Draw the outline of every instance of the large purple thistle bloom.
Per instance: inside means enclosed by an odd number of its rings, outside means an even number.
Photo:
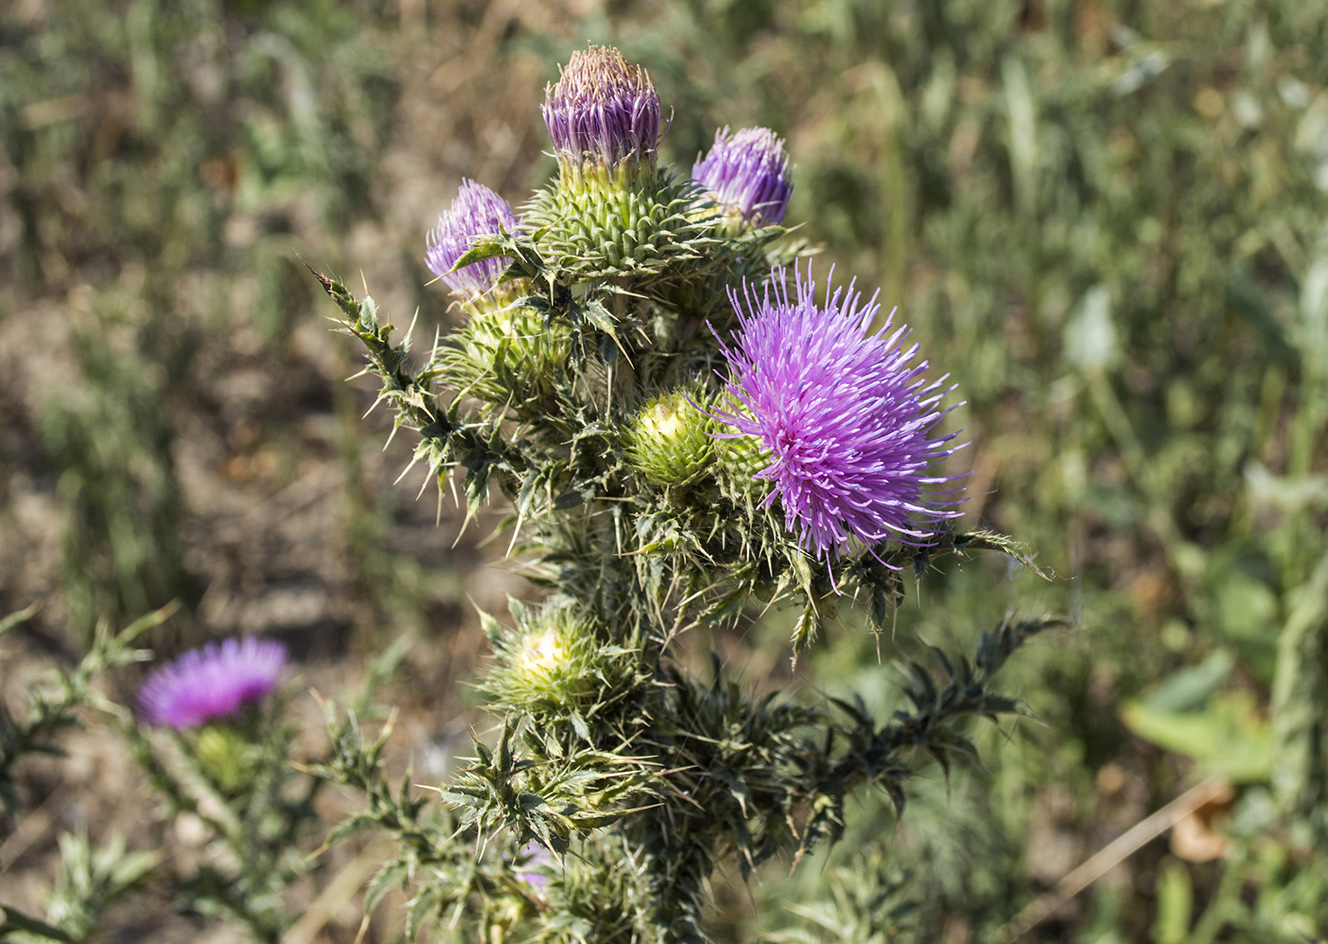
[[[546,87],[546,100],[541,110],[561,166],[577,166],[588,161],[610,170],[624,163],[644,163],[654,168],[659,135],[661,111],[660,98],[643,68],[630,66],[617,48],[592,45],[587,50],[574,52],[556,84]]]
[[[823,305],[816,304],[810,266],[805,277],[795,268],[796,293],[790,298],[783,268],[777,267],[759,300],[748,284],[742,293],[729,291],[740,325],[731,344],[720,343],[731,370],[727,386],[731,407],[716,409],[715,416],[743,434],[757,436],[771,463],[757,475],[775,484],[764,505],[780,500],[789,530],[798,530],[800,546],[828,562],[856,540],[869,547],[890,538],[907,544],[926,544],[930,527],[956,515],[952,493],[933,493],[927,488],[958,477],[930,474],[932,466],[955,450],[945,446],[956,434],[934,437],[930,433],[948,410],[940,407],[945,377],[927,384],[922,375],[928,362],[912,363],[919,347],[902,347],[909,329],[891,327],[892,317],[874,334],[870,326],[879,309],[875,295],[863,305],[854,287],[827,289]]]
[[[449,209],[440,216],[437,227],[428,235],[425,264],[456,293],[466,298],[472,298],[490,290],[512,262],[511,257],[493,257],[452,272],[455,263],[480,240],[497,234],[501,231],[512,232],[517,228],[517,220],[510,205],[490,188],[464,178],[462,184]]]
[[[151,724],[183,729],[235,716],[244,705],[261,700],[275,688],[288,657],[287,649],[276,641],[245,638],[212,642],[188,652],[154,672],[140,690],[139,698],[144,717]]]
[[[759,127],[742,129],[733,133],[726,127],[716,133],[715,142],[708,154],[693,165],[692,177],[718,204],[756,226],[775,225],[784,218],[793,188],[789,159],[782,139],[769,129]]]

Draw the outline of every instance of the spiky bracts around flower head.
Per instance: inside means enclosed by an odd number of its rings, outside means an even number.
[[[693,165],[692,178],[707,197],[719,205],[732,228],[740,229],[744,226],[756,228],[779,224],[785,216],[793,187],[790,162],[782,139],[771,130],[759,127],[741,129],[733,133],[726,127],[716,133],[715,142],[708,154]]]
[[[581,606],[569,598],[559,596],[532,610],[513,600],[508,604],[517,625],[511,629],[482,613],[482,623],[492,645],[497,663],[480,687],[491,697],[494,708],[532,718],[544,735],[569,730],[585,742],[597,741],[594,731],[609,706],[642,696],[647,687],[637,648],[606,640],[606,631],[597,626]]]
[[[730,369],[726,389],[731,405],[716,407],[714,415],[742,435],[757,436],[770,461],[758,475],[774,483],[763,504],[780,501],[788,529],[797,530],[801,548],[830,564],[855,542],[871,547],[887,540],[926,545],[935,525],[956,515],[954,492],[930,490],[958,476],[933,474],[932,467],[955,450],[947,445],[956,434],[933,436],[932,431],[948,410],[941,407],[945,377],[928,383],[923,376],[927,361],[915,362],[918,346],[903,347],[908,328],[892,328],[892,316],[874,333],[871,326],[880,308],[874,295],[865,304],[853,286],[826,289],[822,304],[817,303],[809,265],[806,275],[794,268],[794,294],[789,293],[784,270],[777,267],[759,298],[748,283],[742,292],[729,291],[740,325],[731,341],[719,340]]]
[[[694,220],[695,189],[691,182],[674,181],[661,172],[627,189],[596,184],[578,190],[557,186],[539,191],[523,211],[522,229],[533,236],[538,249],[559,269],[581,282],[602,277],[635,277],[660,274],[671,262],[698,258],[709,245],[707,233],[711,219]]]
[[[277,641],[245,638],[210,643],[187,653],[153,673],[140,691],[139,698],[143,716],[150,724],[185,729],[235,717],[244,706],[261,700],[276,687],[288,657],[287,649]]]
[[[660,128],[661,106],[659,96],[644,69],[629,65],[617,48],[589,45],[588,50],[573,52],[557,83],[546,87],[546,100],[541,110],[557,156],[562,184],[578,189],[590,181],[627,183],[623,178],[654,175]]]
[[[424,262],[462,301],[471,301],[493,289],[499,278],[512,261],[509,257],[494,257],[452,271],[458,260],[483,238],[517,230],[517,220],[510,205],[489,187],[464,178],[457,195],[429,235]]]
[[[715,456],[714,440],[711,435],[715,425],[713,418],[697,406],[705,399],[698,389],[673,391],[653,397],[636,413],[628,427],[626,441],[626,457],[632,469],[656,486],[685,486],[713,468]]]

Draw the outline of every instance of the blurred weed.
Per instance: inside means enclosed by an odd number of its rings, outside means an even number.
[[[121,710],[92,686],[93,679],[108,670],[143,660],[149,654],[133,645],[142,634],[166,621],[176,608],[173,604],[141,618],[120,631],[112,633],[106,620],[99,623],[85,655],[73,670],[54,669],[28,689],[28,700],[21,716],[15,717],[5,712],[0,715],[0,798],[10,821],[17,820],[20,812],[19,794],[14,778],[13,766],[27,753],[60,754],[61,750],[55,737],[61,730],[79,726],[81,709],[90,708],[113,713]],[[35,606],[0,619],[0,637],[34,615]]]
[[[163,413],[159,374],[133,353],[119,353],[108,347],[106,329],[85,333],[75,328],[74,341],[82,381],[49,406],[40,431],[49,464],[61,470],[57,491],[64,509],[63,573],[69,622],[86,641],[99,620],[121,622],[131,614],[144,612],[178,598],[191,605],[199,598],[195,582],[184,568],[181,538],[182,501],[172,462],[173,431]]]

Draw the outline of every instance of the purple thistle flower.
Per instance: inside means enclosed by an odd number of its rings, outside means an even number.
[[[450,271],[456,262],[481,239],[496,235],[501,231],[514,232],[518,223],[510,205],[490,188],[464,178],[462,184],[449,209],[440,216],[437,227],[429,234],[424,262],[438,276],[458,295],[471,298],[489,291],[512,262],[511,257],[494,257],[465,267],[455,272]]]
[[[928,474],[933,465],[956,450],[944,446],[955,434],[932,438],[929,433],[949,410],[940,408],[945,377],[928,384],[922,376],[928,362],[912,363],[919,347],[902,348],[908,327],[891,330],[892,315],[875,334],[870,327],[880,308],[875,295],[863,305],[854,287],[827,289],[823,306],[816,303],[810,265],[805,279],[795,267],[796,296],[790,299],[783,269],[776,266],[760,300],[746,283],[742,294],[729,290],[740,324],[731,345],[720,343],[731,370],[727,386],[731,408],[715,410],[715,416],[742,433],[758,437],[771,462],[757,475],[775,484],[762,507],[779,498],[789,530],[798,529],[800,547],[829,562],[856,539],[869,547],[890,538],[908,544],[926,544],[930,527],[960,513],[949,508],[956,500],[925,488],[960,477]]]
[[[546,87],[546,100],[541,109],[561,168],[575,171],[584,163],[612,170],[623,164],[644,164],[654,170],[659,136],[661,111],[660,98],[644,69],[630,66],[617,48],[592,45],[586,50],[573,52],[557,83]]]
[[[726,127],[716,133],[715,143],[708,154],[693,165],[692,178],[716,203],[755,226],[777,225],[784,218],[793,188],[789,159],[782,139],[769,129],[759,127],[742,129],[733,133]]]
[[[235,716],[244,705],[261,700],[275,688],[288,657],[287,649],[276,641],[245,638],[211,642],[188,652],[154,672],[140,690],[139,699],[145,719],[151,724],[183,729]]]

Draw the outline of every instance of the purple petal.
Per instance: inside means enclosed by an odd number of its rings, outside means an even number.
[[[437,227],[429,234],[425,258],[426,265],[456,293],[465,297],[472,297],[490,290],[512,261],[510,257],[494,257],[465,267],[455,272],[451,271],[456,262],[482,239],[496,235],[501,231],[514,232],[518,223],[509,204],[488,187],[464,178],[459,192],[447,211],[440,216]]]
[[[145,719],[151,724],[184,729],[235,716],[244,705],[260,700],[275,688],[288,657],[287,648],[275,641],[246,638],[209,643],[198,649],[192,650],[154,672],[140,690],[139,699]]]
[[[740,323],[731,344],[721,343],[730,371],[727,388],[732,408],[715,410],[715,416],[740,432],[758,437],[771,462],[757,477],[769,479],[775,487],[764,503],[781,502],[788,529],[798,531],[801,547],[827,561],[855,540],[869,546],[891,539],[913,544],[924,543],[938,522],[957,516],[950,493],[934,493],[927,487],[960,477],[933,474],[932,467],[955,450],[945,445],[957,434],[935,437],[930,433],[948,410],[940,406],[946,377],[929,383],[922,377],[928,362],[915,362],[918,346],[902,347],[909,330],[891,327],[892,317],[874,334],[869,328],[880,307],[875,296],[864,304],[852,285],[827,291],[823,304],[817,305],[809,266],[806,278],[795,268],[795,295],[790,297],[779,266],[759,299],[748,284],[742,294],[729,292]]]
[[[708,154],[693,165],[692,177],[716,202],[756,226],[775,225],[784,219],[793,187],[790,175],[791,169],[783,140],[767,128],[747,128],[731,133],[727,127],[716,133],[715,143]]]

